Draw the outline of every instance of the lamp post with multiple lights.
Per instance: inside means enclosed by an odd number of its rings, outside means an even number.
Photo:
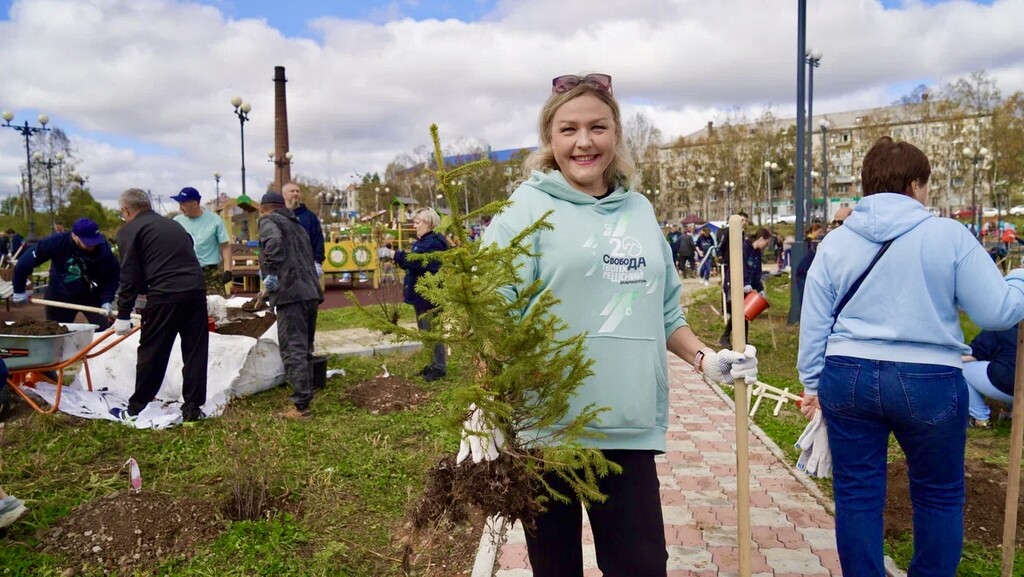
[[[823,194],[823,221],[829,219],[829,212],[830,196],[828,182],[828,165],[827,142],[827,131],[831,126],[830,122],[827,118],[823,118],[819,123],[821,131],[822,154]]]
[[[22,126],[11,124],[15,114],[9,111],[3,111],[1,115],[4,121],[4,125],[19,132],[24,138],[26,154],[26,159],[28,207],[27,213],[28,227],[26,242],[33,243],[38,239],[35,231],[32,174],[32,157],[30,149],[30,136],[36,133],[50,130],[46,127],[50,119],[44,114],[40,114],[37,119],[40,126],[30,126],[27,119]]]
[[[779,168],[778,164],[774,162],[766,160],[763,165],[766,173],[767,183],[767,196],[769,220],[769,226],[773,231],[774,219],[774,209],[772,197],[772,190],[771,179],[772,173],[778,170]]]
[[[247,198],[246,191],[245,164],[244,139],[244,125],[249,119],[248,115],[251,110],[251,104],[243,101],[241,97],[235,96],[230,101],[234,109],[234,114],[238,117],[240,124],[241,158],[241,168],[242,196]]]
[[[50,231],[54,230],[55,221],[53,197],[52,176],[52,167],[59,166],[64,163],[64,155],[61,153],[57,153],[54,158],[46,158],[44,161],[44,155],[38,151],[32,154],[33,160],[47,169],[48,185],[47,197],[50,220]]]
[[[278,192],[283,192],[283,187],[285,183],[283,181],[283,171],[284,167],[292,163],[293,155],[290,151],[286,152],[283,158],[275,155],[274,151],[268,152],[268,162],[274,163],[277,168],[277,182],[279,183]]]
[[[820,66],[820,62],[822,58],[822,53],[811,49],[807,49],[805,58],[808,68],[807,120],[808,124],[807,130],[808,134],[807,143],[807,164],[809,173],[813,164],[813,139],[810,137],[813,131],[813,99],[814,77],[814,69]],[[810,204],[809,200],[813,198],[813,183],[810,175],[808,173],[805,199]],[[812,211],[808,210],[808,214],[805,217],[808,224],[811,220],[811,214]]]
[[[971,197],[972,221],[975,226],[974,235],[979,238],[981,231],[981,211],[978,206],[976,199],[977,177],[979,164],[985,165],[991,157],[990,151],[985,147],[981,147],[977,150],[967,146],[962,149],[962,155],[972,163],[972,182]]]

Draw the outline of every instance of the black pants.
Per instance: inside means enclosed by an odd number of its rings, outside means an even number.
[[[180,335],[183,364],[183,413],[188,409],[199,409],[206,401],[209,334],[206,300],[202,299],[177,303],[161,304],[149,303],[142,313],[142,326],[138,352],[135,392],[129,400],[128,413],[136,416],[154,399],[164,378],[175,338]]]
[[[680,256],[678,262],[678,269],[682,272],[684,277],[688,276],[687,269],[691,272],[695,272],[696,266],[695,260],[695,256],[691,254],[686,256]]]
[[[289,398],[298,410],[303,411],[308,409],[313,399],[312,380],[312,355],[318,309],[318,302],[314,300],[307,300],[276,306],[278,337],[281,357],[284,365],[286,377],[294,392]]]
[[[58,307],[44,306],[44,316],[46,320],[62,323],[73,323],[79,313],[83,314],[88,322],[97,325],[101,331],[109,327],[111,323],[108,317],[103,314],[90,312],[79,311]],[[57,295],[52,295],[46,294],[45,299],[50,300],[86,306],[99,307],[101,303],[97,299],[91,298],[84,299],[78,298],[73,298]]]
[[[623,467],[621,475],[610,475],[598,481],[599,490],[609,498],[604,502],[591,505],[588,511],[595,542],[597,562],[605,577],[664,577],[667,572],[667,552],[658,481],[653,451],[605,450],[602,454]],[[526,533],[529,558],[535,577],[583,577],[582,540],[582,511],[580,503],[574,498],[569,505],[551,499],[547,504],[548,510],[537,517],[535,530]],[[575,497],[568,485],[554,475],[549,475],[544,479],[563,495]]]
[[[720,339],[720,344],[725,348],[731,348],[732,322],[732,318],[731,313],[727,313],[726,321],[724,329]],[[745,344],[749,344],[749,322],[744,318],[745,335],[744,340]],[[728,304],[726,309],[731,311],[731,304]]]

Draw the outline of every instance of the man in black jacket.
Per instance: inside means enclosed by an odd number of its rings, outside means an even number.
[[[325,243],[321,223],[316,214],[308,209],[302,202],[302,194],[299,185],[293,182],[289,182],[282,187],[282,195],[285,200],[285,205],[292,212],[308,235],[311,243],[313,258],[312,265],[316,270],[318,278],[323,276],[322,264],[325,259]]]
[[[130,423],[154,399],[164,378],[173,344],[177,335],[181,337],[181,352],[184,363],[182,417],[187,422],[202,418],[201,406],[206,402],[208,349],[209,338],[205,278],[193,248],[191,237],[179,223],[154,213],[146,191],[133,187],[121,193],[119,201],[122,216],[126,221],[117,234],[121,257],[120,286],[114,328],[118,335],[127,334],[131,329],[130,316],[139,295],[146,295],[146,304],[142,312],[142,326],[138,352],[135,390],[126,410],[115,408],[110,412],[120,419]]]
[[[292,211],[286,208],[284,196],[270,191],[261,198],[259,228],[260,252],[259,257],[261,274],[272,305],[276,309],[279,347],[287,378],[293,389],[290,399],[295,405],[281,414],[284,418],[299,419],[308,418],[313,397],[312,380],[313,343],[319,303],[323,301],[323,294],[313,265],[314,257],[308,234]]]

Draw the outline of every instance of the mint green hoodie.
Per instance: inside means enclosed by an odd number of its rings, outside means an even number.
[[[670,247],[661,231],[649,201],[638,193],[619,188],[601,200],[572,188],[558,170],[546,173],[534,171],[530,179],[519,187],[510,198],[513,206],[495,217],[483,235],[483,241],[506,245],[515,235],[553,209],[549,221],[555,229],[539,231],[532,239],[531,251],[541,255],[523,262],[520,273],[525,286],[538,279],[560,302],[553,310],[568,326],[562,338],[586,332],[587,355],[594,360],[593,375],[585,381],[570,404],[569,419],[590,403],[612,409],[603,413],[594,429],[605,437],[587,440],[586,444],[603,449],[665,450],[665,432],[667,428],[668,391],[666,339],[678,328],[687,325],[680,306],[681,285],[672,261]]]

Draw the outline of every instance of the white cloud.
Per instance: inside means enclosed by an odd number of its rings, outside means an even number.
[[[535,145],[536,117],[553,75],[596,70],[612,74],[626,119],[638,110],[647,113],[668,139],[693,131],[737,106],[751,117],[770,104],[778,115],[792,115],[796,72],[796,14],[791,0],[641,0],[597,3],[590,0],[504,0],[481,22],[402,19],[402,1],[383,6],[370,23],[321,17],[309,23],[318,40],[285,36],[264,19],[229,20],[215,6],[158,0],[19,0],[0,27],[0,108],[15,109],[21,119],[39,109],[68,131],[82,156],[82,169],[98,197],[110,199],[131,185],[169,196],[186,184],[212,194],[214,170],[223,173],[222,189],[235,196],[240,192],[239,124],[228,101],[237,93],[252,103],[251,121],[245,125],[248,192],[259,194],[274,175],[265,153],[273,147],[273,67],[286,66],[291,148],[295,156],[294,173],[346,183],[353,173],[380,170],[396,156],[428,143],[428,124],[439,123],[443,138],[480,137],[497,149]],[[931,6],[911,1],[903,10],[883,10],[879,2],[810,1],[807,44],[825,53],[815,77],[816,113],[883,105],[893,100],[892,85],[947,82],[977,69],[989,69],[1005,94],[1024,89],[1024,37],[1014,29],[1024,20],[1024,0],[1002,0],[985,7],[960,0]],[[0,139],[0,195],[13,194],[24,157],[23,142],[9,133]]]

